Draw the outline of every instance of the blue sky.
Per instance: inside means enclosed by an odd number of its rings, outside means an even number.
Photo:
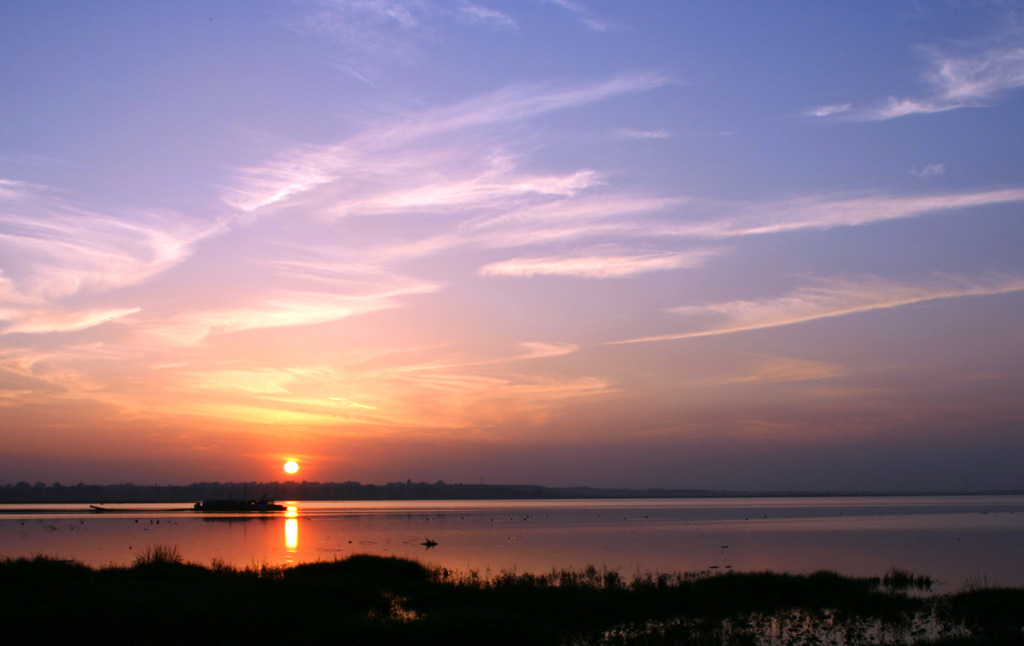
[[[1017,489],[1024,450],[1024,226],[1024,5],[1016,2],[852,3],[323,0],[243,3],[8,2],[0,10],[0,424],[5,480],[117,482],[276,479],[285,460],[296,459],[309,480],[522,482],[605,486],[856,490]]]

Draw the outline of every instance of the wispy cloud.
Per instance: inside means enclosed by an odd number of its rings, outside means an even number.
[[[433,4],[424,1],[404,2],[397,0],[361,0],[354,2],[343,0],[315,0],[305,5],[304,16],[291,26],[300,33],[326,36],[336,45],[343,66],[359,79],[378,75],[383,63],[414,60],[422,36],[420,32],[429,28],[429,19],[433,13]]]
[[[618,278],[648,272],[697,267],[720,252],[714,249],[700,249],[683,252],[630,255],[616,254],[605,251],[601,253],[563,257],[519,258],[488,264],[479,270],[480,275],[514,277],[557,276],[588,278]]]
[[[594,17],[593,13],[585,3],[581,0],[545,0],[550,4],[555,5],[572,13],[590,30],[596,32],[604,32],[611,29],[611,25]]]
[[[141,317],[136,326],[140,334],[169,345],[184,346],[197,344],[208,337],[247,330],[301,326],[324,323],[402,306],[404,297],[432,293],[442,289],[438,283],[400,275],[375,266],[347,259],[345,251],[301,245],[300,250],[283,251],[274,246],[275,256],[264,252],[264,257],[252,267],[252,284],[250,289],[225,294],[219,308],[198,302],[178,308],[176,314]]]
[[[520,30],[519,21],[509,14],[470,0],[312,0],[302,4],[302,17],[292,22],[291,28],[300,34],[324,38],[332,45],[340,68],[361,80],[372,84],[394,65],[411,66],[421,64],[425,54],[438,42],[446,38],[459,38],[462,34],[452,33],[453,29],[488,29],[492,31],[514,33]],[[600,23],[587,16],[582,16],[585,22],[599,28]]]
[[[370,410],[373,410],[377,407],[355,402],[345,397],[328,397],[328,400],[336,402],[340,405],[348,407]]]
[[[816,320],[850,315],[870,311],[887,309],[934,300],[1002,294],[1024,291],[1024,276],[997,276],[984,281],[970,281],[966,279],[949,279],[921,284],[900,283],[872,277],[849,280],[832,280],[813,287],[802,288],[782,297],[752,301],[744,300],[694,306],[683,306],[670,310],[679,315],[706,323],[697,329],[681,333],[633,338],[615,343],[634,343],[688,339],[787,326]]]
[[[814,196],[778,201],[735,203],[684,197],[647,197],[622,194],[584,194],[568,199],[556,199],[470,220],[461,226],[457,236],[447,236],[419,249],[424,252],[465,244],[494,248],[544,244],[590,237],[640,238],[665,239],[676,237],[715,240],[801,231],[861,226],[892,220],[920,217],[930,214],[1007,203],[1024,201],[1024,188],[991,191],[902,197],[885,195],[848,198]]]
[[[111,365],[123,366],[131,357],[125,350],[100,343],[76,344],[65,345],[46,350],[35,348],[16,347],[14,338],[8,337],[12,345],[0,344],[0,382],[13,380],[17,392],[13,392],[0,383],[0,391],[6,390],[10,402],[16,402],[51,405],[58,402],[63,406],[72,401],[80,403],[87,401],[104,406],[120,407],[120,403],[131,398],[117,391],[103,371]]]
[[[167,320],[143,326],[145,332],[166,343],[174,345],[193,345],[212,335],[226,334],[247,330],[320,324],[400,306],[399,297],[438,291],[438,285],[423,282],[411,282],[407,285],[387,287],[358,294],[342,294],[318,291],[284,291],[266,294],[253,303],[221,309],[197,311],[172,317]]]
[[[0,178],[0,200],[12,201],[22,199],[28,197],[33,193],[40,190],[45,191],[45,187],[36,186],[23,181]]]
[[[459,133],[465,130],[508,123],[555,111],[581,106],[620,95],[653,89],[669,82],[665,76],[649,73],[619,76],[599,83],[572,87],[510,86],[488,95],[471,99],[454,105],[431,109],[370,128],[342,142],[318,146],[300,145],[283,152],[263,165],[240,169],[237,180],[225,193],[224,201],[244,211],[252,212],[296,198],[329,184],[344,188],[346,197],[335,211],[347,212],[368,201],[365,191],[388,185],[395,179],[411,172],[425,184],[432,169],[443,168],[459,171],[471,185],[484,186],[515,166],[506,155],[480,155],[474,146],[472,155],[448,142],[426,150],[417,149],[412,145],[435,136]],[[593,171],[581,170],[553,181],[570,184],[593,181]],[[523,180],[509,179],[503,183],[523,189],[545,185],[546,178],[528,177]],[[475,157],[479,170],[476,177],[464,165]],[[372,198],[384,199],[379,193]]]
[[[567,175],[531,176],[519,176],[505,172],[489,172],[467,180],[457,180],[425,185],[382,195],[348,207],[347,211],[354,213],[396,212],[412,209],[448,208],[487,205],[496,200],[504,200],[533,194],[544,196],[571,196],[595,184],[599,180],[596,172],[588,170],[582,170]]]
[[[511,354],[487,358],[466,358],[462,356],[445,356],[422,362],[405,364],[391,371],[396,374],[403,374],[424,372],[437,373],[447,373],[462,372],[469,368],[504,364],[537,359],[542,359],[570,354],[575,352],[579,349],[578,345],[569,343],[522,342],[518,344],[522,351]]]
[[[8,323],[3,334],[79,331],[139,311],[137,304],[85,306],[72,300],[142,283],[188,259],[197,242],[220,230],[218,223],[192,221],[177,214],[130,212],[113,215],[96,212],[43,187],[6,180],[3,185],[16,187],[0,194],[0,316]]]
[[[671,78],[659,73],[647,73],[622,74],[601,82],[565,87],[552,87],[548,85],[514,85],[503,88],[493,93],[457,104],[427,111],[417,118],[410,119],[385,131],[384,136],[406,140],[454,131],[521,120],[554,111],[586,105],[618,96],[645,91],[664,86],[671,82]]]
[[[215,369],[192,373],[184,373],[181,380],[183,384],[204,390],[217,391],[236,391],[257,394],[283,394],[289,392],[288,386],[296,381],[296,374],[286,369],[269,368],[259,369]]]
[[[524,158],[500,148],[481,152],[460,137],[442,139],[399,152],[381,143],[380,132],[395,131],[404,142],[411,132],[434,132],[422,124],[429,123],[442,130],[454,126],[473,100],[456,108],[435,109],[431,118],[416,117],[394,126],[374,129],[333,147],[295,149],[264,166],[248,170],[235,195],[241,208],[257,211],[276,202],[287,208],[293,199],[305,215],[316,213],[323,217],[437,214],[445,219],[442,228],[426,227],[379,245],[363,244],[358,255],[368,266],[420,258],[459,248],[496,249],[548,245],[578,240],[639,239],[666,241],[678,237],[712,240],[852,226],[1024,200],[1024,189],[900,197],[884,195],[853,197],[814,196],[765,202],[726,202],[683,196],[633,195],[615,190],[614,179],[589,168],[545,175],[523,171]],[[545,254],[487,263],[483,275],[539,275],[614,276],[686,265],[676,251],[656,257],[641,249],[625,249],[613,258],[565,258]],[[513,119],[518,110],[502,107],[497,112]],[[561,102],[544,98],[537,101],[549,107]],[[921,173],[934,176],[939,169],[930,167]],[[601,96],[603,91],[593,90],[582,94]]]
[[[450,428],[490,428],[518,420],[538,424],[548,420],[553,412],[573,403],[604,397],[617,391],[616,387],[607,380],[595,377],[560,377],[529,375],[509,375],[497,377],[450,372],[449,373],[409,374],[403,380],[417,394],[409,397],[413,404],[407,411],[417,427],[425,425]]]
[[[784,384],[831,379],[846,375],[847,371],[840,365],[834,363],[778,356],[755,356],[753,364],[723,375],[685,382],[686,387],[699,386],[711,386]]]
[[[572,200],[556,200],[509,209],[498,215],[481,217],[464,225],[468,229],[485,230],[489,228],[514,226],[526,223],[548,224],[583,223],[592,224],[592,220],[615,218],[619,216],[635,216],[643,214],[664,211],[673,207],[681,206],[690,200],[680,197],[653,197],[619,194],[584,195]]]
[[[614,239],[656,237],[666,235],[662,227],[643,221],[642,216],[667,211],[670,207],[684,204],[687,200],[680,198],[656,198],[608,193],[590,195],[580,194],[569,199],[535,200],[518,208],[509,208],[509,200],[496,200],[494,205],[486,205],[493,211],[497,205],[498,214],[473,217],[473,213],[446,232],[403,243],[390,242],[382,246],[366,250],[366,255],[381,263],[420,258],[459,248],[500,249],[549,245],[589,239]],[[447,212],[456,212],[453,205]]]
[[[78,209],[33,207],[19,213],[14,209],[0,213],[0,243],[4,273],[14,281],[23,296],[35,299],[60,299],[84,290],[102,291],[139,283],[179,263],[190,254],[194,243],[219,229],[216,224],[190,223],[185,219],[142,214],[117,218]]]
[[[526,354],[515,359],[533,359],[546,358],[570,354],[578,350],[578,346],[570,343],[553,343],[531,342],[524,342],[519,345],[528,351]]]
[[[223,199],[230,205],[249,212],[286,200],[291,197],[335,180],[343,169],[353,167],[355,154],[342,145],[332,146],[320,146],[300,145],[280,153],[264,165],[239,169],[238,181],[226,191]]]
[[[1024,46],[988,50],[972,56],[957,58],[932,51],[932,70],[923,78],[932,91],[920,97],[891,97],[874,106],[856,108],[849,104],[827,105],[810,110],[805,114],[816,117],[837,117],[845,120],[880,121],[916,114],[929,114],[963,108],[989,106],[1003,93],[1024,87]]]
[[[943,175],[946,171],[945,165],[941,163],[927,165],[919,169],[917,168],[913,168],[908,171],[910,175],[924,179],[927,179]]]
[[[516,353],[490,359],[459,361],[446,356],[411,365],[394,356],[379,357],[372,368],[361,359],[335,357],[329,364],[308,365],[204,368],[202,363],[168,369],[174,389],[188,395],[195,411],[221,418],[252,420],[257,423],[334,424],[369,424],[388,429],[460,429],[489,427],[514,419],[535,420],[566,403],[599,396],[612,390],[608,382],[599,378],[543,375],[519,372],[489,372],[499,364],[522,367],[523,363],[567,355],[578,349],[573,343],[522,343]],[[419,349],[412,354],[444,352],[446,348]]]
[[[639,130],[631,128],[626,128],[618,131],[619,136],[629,139],[636,139],[640,140],[647,139],[666,139],[672,137],[672,132],[667,130]]]
[[[875,196],[849,199],[836,199],[813,197],[774,202],[742,204],[706,204],[701,207],[726,213],[714,219],[699,219],[686,224],[667,226],[659,230],[665,235],[689,236],[714,239],[788,232],[802,230],[821,230],[862,225],[891,220],[917,217],[927,214],[1024,200],[1024,188],[991,191],[907,197]]]
[[[67,332],[83,330],[139,312],[141,308],[135,308],[100,310],[95,309],[65,312],[49,310],[37,311],[20,309],[0,310],[0,335],[19,333],[34,334],[57,332]],[[4,326],[2,321],[10,321],[10,325]]]
[[[844,103],[842,104],[835,104],[820,106],[809,110],[805,112],[805,116],[820,117],[828,117],[833,115],[847,113],[854,107],[849,103]]]
[[[508,29],[517,29],[519,25],[514,19],[503,13],[494,9],[477,4],[466,0],[462,0],[457,9],[457,15],[459,19],[472,23],[480,23]]]
[[[225,200],[244,211],[250,212],[319,191],[306,199],[312,200],[319,212],[328,217],[407,212],[411,210],[454,207],[459,208],[507,204],[515,198],[529,196],[571,196],[601,182],[600,174],[587,168],[568,173],[539,175],[521,172],[516,156],[493,150],[483,152],[455,145],[441,145],[425,150],[365,150],[360,152],[343,146],[295,150],[280,156],[265,166],[247,169],[243,173],[245,180],[226,194]]]
[[[244,169],[224,199],[245,212],[285,213],[300,207],[305,219],[312,215],[328,219],[359,216],[432,216],[433,226],[403,226],[403,234],[376,246],[370,237],[351,258],[368,266],[386,266],[459,248],[498,249],[617,235],[648,235],[639,216],[665,211],[686,201],[677,197],[631,195],[603,189],[609,179],[588,167],[548,173],[524,172],[528,159],[514,151],[517,142],[503,143],[505,128],[493,130],[494,139],[478,136],[477,130],[559,110],[571,109],[616,96],[649,90],[669,82],[664,76],[649,73],[614,77],[598,83],[570,86],[510,86],[491,94],[397,118],[372,127],[335,145],[294,147],[263,165]],[[565,275],[620,275],[687,266],[698,261],[695,253],[627,251],[610,258],[569,261],[556,265],[550,256],[540,260],[518,259],[487,266],[484,275],[535,275],[542,272]]]

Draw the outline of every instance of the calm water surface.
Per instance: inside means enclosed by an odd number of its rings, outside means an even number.
[[[940,590],[955,590],[968,580],[1024,587],[1024,496],[939,496],[931,497],[882,497],[501,501],[288,501],[288,511],[262,515],[198,514],[181,504],[104,505],[124,513],[95,513],[86,505],[0,505],[0,556],[15,557],[42,554],[71,558],[96,566],[131,563],[138,552],[151,545],[175,545],[187,560],[207,564],[216,558],[241,566],[257,563],[280,565],[340,558],[355,553],[404,556],[459,570],[541,572],[564,567],[605,566],[629,575],[637,571],[746,571],[767,569],[799,573],[828,568],[849,575],[878,576],[895,566],[937,577]],[[430,550],[421,545],[428,538],[438,543]]]

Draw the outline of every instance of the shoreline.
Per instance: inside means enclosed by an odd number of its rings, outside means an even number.
[[[943,498],[979,498],[983,497],[1004,498],[1024,496],[1024,491],[956,492],[877,492],[855,493],[823,492],[792,492],[778,493],[734,492],[700,495],[682,493],[674,494],[644,495],[638,490],[635,495],[551,495],[514,497],[494,496],[460,497],[439,496],[431,497],[344,497],[333,498],[315,497],[271,496],[272,501],[302,502],[375,503],[457,503],[490,502],[494,503],[580,501],[650,501],[691,500],[698,501],[761,499],[769,500],[796,499],[816,500],[834,498],[843,500],[861,498],[871,499],[918,498],[928,499]],[[150,498],[125,497],[119,498],[69,498],[61,500],[21,499],[14,500],[0,499],[0,513],[46,513],[49,507],[18,509],[9,508],[16,505],[81,506],[67,511],[100,511],[115,512],[121,510],[115,509],[96,510],[97,505],[192,504],[208,498],[186,497],[176,497],[172,499],[155,496]],[[147,512],[192,511],[192,509],[134,508],[126,511]]]
[[[555,487],[531,484],[473,484],[437,482],[392,482],[381,485],[352,482],[316,482],[287,480],[263,482],[201,482],[184,485],[138,485],[131,483],[99,485],[76,484],[70,485],[19,482],[0,485],[0,504],[107,504],[188,503],[210,499],[247,498],[263,493],[273,500],[398,502],[403,501],[454,501],[635,499],[640,500],[673,499],[814,498],[985,496],[1005,496],[1024,495],[1024,490],[918,491],[882,490],[878,491],[732,490],[651,487],[640,488],[572,486]]]

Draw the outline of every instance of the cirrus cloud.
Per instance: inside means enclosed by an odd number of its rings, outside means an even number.
[[[638,254],[630,255],[603,253],[562,257],[518,258],[489,264],[479,269],[479,274],[484,276],[526,277],[545,276],[559,276],[589,278],[618,278],[643,273],[701,266],[709,258],[721,253],[716,249],[700,249],[686,252]]]
[[[1024,276],[1001,275],[979,280],[952,277],[915,284],[872,277],[824,280],[813,286],[799,288],[784,296],[757,300],[740,300],[702,305],[690,305],[673,308],[672,313],[706,323],[697,329],[678,333],[634,338],[614,343],[635,343],[696,338],[781,327],[823,319],[845,316],[936,300],[997,295],[1024,291]]]
[[[1024,87],[1024,46],[988,49],[973,56],[957,57],[945,55],[935,51],[931,52],[933,69],[924,77],[932,92],[919,97],[891,97],[873,106],[857,108],[848,103],[821,106],[807,111],[805,115],[815,117],[831,117],[855,121],[882,121],[910,115],[938,113],[962,108],[990,106],[1001,94]]]

